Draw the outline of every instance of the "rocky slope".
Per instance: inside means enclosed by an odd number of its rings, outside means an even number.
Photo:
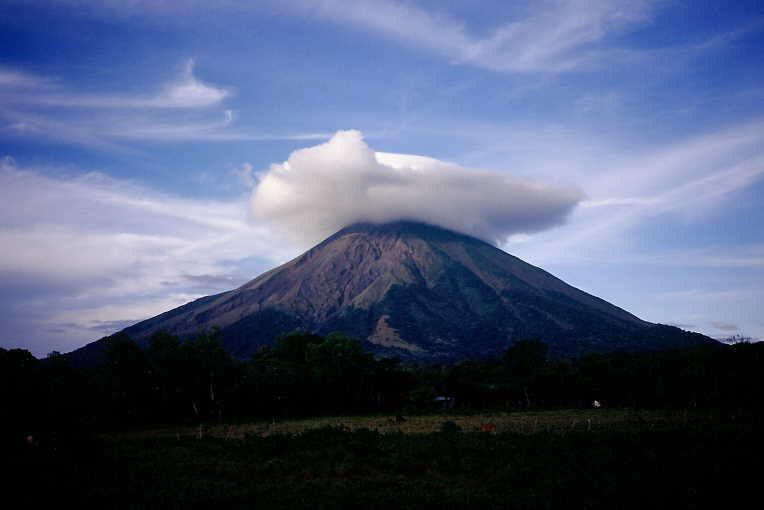
[[[588,351],[643,350],[683,346],[712,341],[706,337],[668,326],[649,323],[601,299],[577,289],[550,274],[480,240],[433,226],[410,222],[397,222],[380,225],[356,224],[343,229],[295,259],[260,276],[237,289],[217,295],[205,297],[125,329],[126,333],[141,343],[162,327],[187,339],[203,328],[220,327],[226,348],[238,357],[247,357],[263,345],[269,344],[280,334],[299,328],[324,333],[341,330],[363,340],[366,348],[374,353],[424,361],[447,360],[490,355],[503,350],[515,339],[538,338],[549,343],[552,353],[563,357]]]

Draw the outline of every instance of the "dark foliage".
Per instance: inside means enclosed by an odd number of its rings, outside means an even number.
[[[221,347],[218,330],[200,332],[194,340],[181,343],[177,337],[162,331],[153,335],[145,348],[140,348],[124,334],[113,335],[105,344],[105,363],[97,369],[72,368],[65,357],[55,353],[40,361],[24,350],[0,350],[0,421],[7,432],[3,440],[21,441],[27,434],[48,435],[114,427],[137,427],[149,424],[236,421],[241,419],[360,413],[410,413],[438,411],[447,403],[453,411],[506,410],[537,408],[590,407],[594,399],[609,407],[714,409],[731,416],[760,416],[764,399],[764,345],[744,343],[645,353],[588,354],[573,360],[548,359],[546,345],[534,340],[517,342],[499,359],[465,361],[451,365],[404,365],[395,359],[378,359],[363,351],[359,342],[341,334],[322,336],[297,331],[281,337],[274,346],[261,348],[248,362],[237,361]]]

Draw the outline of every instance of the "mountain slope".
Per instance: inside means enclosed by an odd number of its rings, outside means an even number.
[[[356,224],[342,230],[290,262],[265,273],[237,289],[217,295],[205,297],[125,329],[126,333],[141,343],[162,327],[188,339],[201,329],[215,326],[221,329],[225,347],[236,356],[247,357],[280,334],[298,328],[319,332],[344,331],[363,340],[366,348],[377,353],[421,360],[448,359],[489,355],[505,349],[513,340],[534,337],[546,341],[556,355],[574,355],[587,351],[640,350],[689,345],[712,340],[676,328],[648,323],[601,299],[574,288],[550,274],[478,239],[432,226],[410,222],[397,222],[380,225]]]

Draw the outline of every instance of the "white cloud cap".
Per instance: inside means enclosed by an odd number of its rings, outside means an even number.
[[[480,237],[493,242],[500,242],[513,234],[540,230],[560,223],[582,197],[580,190],[518,180],[503,172],[469,170],[457,165],[426,157],[375,152],[367,146],[359,130],[338,131],[327,143],[293,152],[285,163],[273,165],[259,176],[259,181],[252,194],[251,205],[256,218],[271,221],[306,242],[314,242],[343,227],[359,221],[382,222],[401,220],[421,221]]]

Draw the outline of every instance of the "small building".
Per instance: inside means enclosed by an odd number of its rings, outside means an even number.
[[[441,410],[446,410],[453,409],[455,402],[455,397],[449,396],[436,396],[432,401],[439,406]]]

